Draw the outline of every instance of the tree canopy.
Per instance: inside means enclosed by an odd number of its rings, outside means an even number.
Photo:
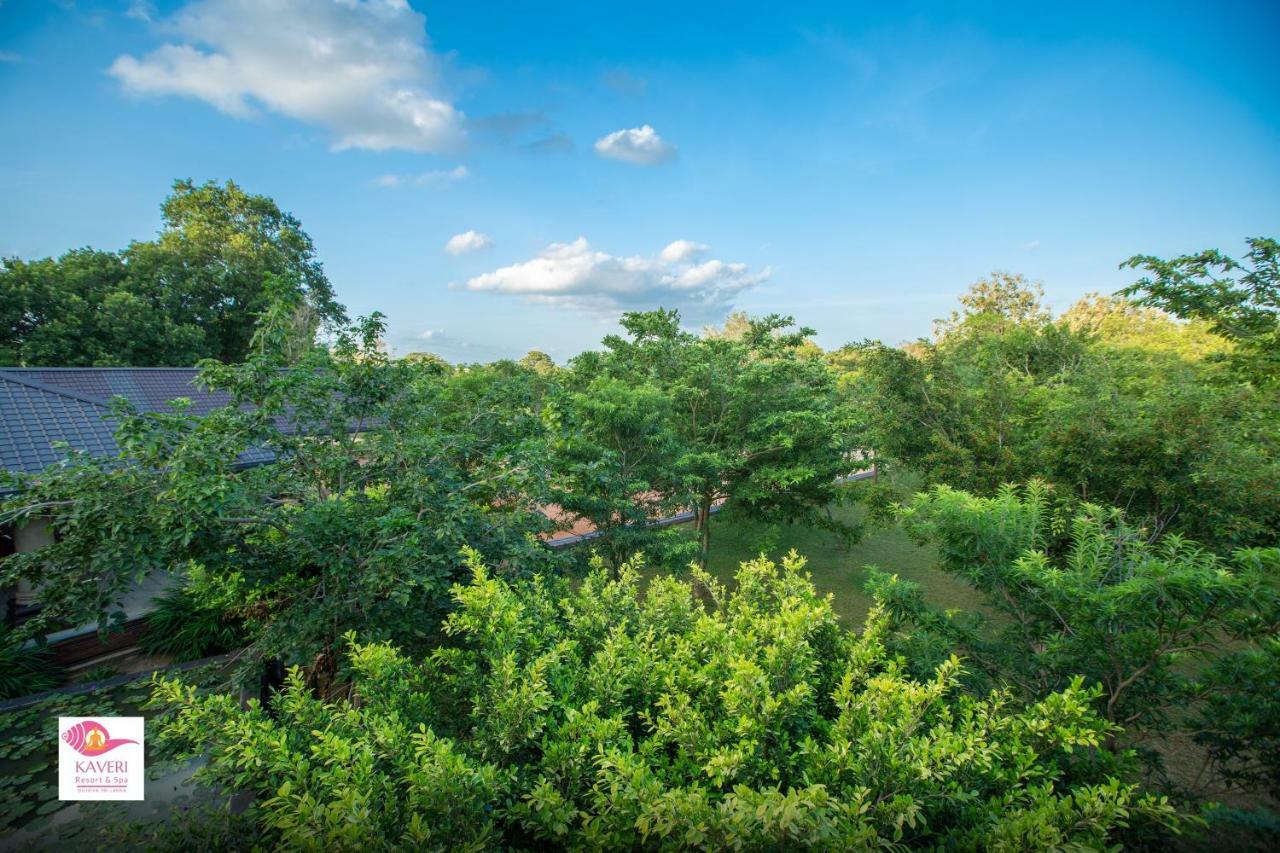
[[[748,321],[733,334],[697,336],[681,329],[677,311],[626,313],[621,322],[628,336],[607,335],[604,353],[585,353],[572,363],[579,375],[599,375],[660,396],[665,411],[663,439],[672,449],[659,463],[666,494],[694,511],[704,557],[710,543],[710,509],[722,502],[743,512],[781,520],[827,523],[823,511],[839,494],[836,477],[850,472],[849,454],[854,443],[848,409],[838,395],[835,374],[807,342],[812,329],[795,328],[792,318],[773,316]]]
[[[927,483],[940,483],[990,496],[1004,484],[1044,478],[1078,499],[1122,508],[1151,529],[1178,531],[1218,550],[1275,543],[1280,524],[1280,422],[1275,391],[1235,379],[1218,356],[1232,350],[1232,343],[1214,333],[1206,321],[1183,322],[1159,310],[1144,309],[1122,299],[1087,297],[1055,321],[1039,303],[1037,293],[1015,278],[977,284],[939,338],[896,349],[873,341],[848,348],[837,360],[847,371],[843,385],[858,409],[868,442],[884,467],[899,465],[921,474]]]
[[[285,287],[301,296],[294,321],[307,343],[321,325],[339,324],[346,319],[316,256],[314,246],[298,221],[265,196],[248,193],[234,182],[197,184],[180,179],[162,205],[162,228],[155,240],[134,242],[121,252],[76,249],[60,257],[29,261],[9,257],[0,266],[0,364],[31,366],[189,366],[206,357],[233,364],[247,357],[254,318],[268,309],[276,292]]]
[[[105,627],[123,618],[115,604],[130,585],[153,572],[197,579],[206,596],[236,603],[229,609],[250,628],[251,660],[274,659],[323,665],[344,630],[410,642],[434,617],[433,611],[462,567],[460,551],[470,546],[498,564],[520,555],[524,567],[540,566],[551,557],[533,536],[548,526],[537,505],[544,460],[515,416],[525,409],[513,382],[475,382],[471,373],[442,376],[424,365],[388,359],[377,345],[382,322],[377,316],[339,334],[332,348],[313,347],[294,365],[277,353],[289,336],[292,306],[285,303],[271,315],[286,327],[264,325],[258,331],[257,352],[243,365],[207,364],[200,381],[231,393],[229,404],[197,420],[179,410],[162,413],[119,412],[120,458],[105,459],[79,455],[38,475],[18,477],[0,517],[17,524],[35,515],[50,515],[56,540],[42,550],[5,559],[0,584],[23,579],[39,588],[43,610],[25,629],[36,634],[60,625],[99,620]]]

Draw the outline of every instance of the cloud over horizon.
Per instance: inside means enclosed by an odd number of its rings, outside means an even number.
[[[753,272],[744,264],[703,258],[709,247],[683,239],[669,244],[656,256],[614,256],[591,248],[584,236],[570,243],[553,243],[533,258],[471,278],[461,287],[466,290],[524,297],[531,302],[605,315],[659,307],[678,308],[691,323],[716,318],[729,309],[737,295],[769,278],[771,269]]]
[[[662,139],[651,125],[646,124],[638,128],[624,129],[613,132],[597,140],[594,145],[596,152],[603,157],[639,165],[657,165],[674,159],[677,152],[675,147]]]
[[[464,137],[464,117],[440,92],[437,57],[429,50],[425,17],[402,0],[193,0],[156,27],[171,40],[140,57],[122,53],[107,70],[133,95],[180,95],[200,99],[231,116],[248,119],[261,111],[276,113],[329,130],[334,149],[406,150],[433,154],[454,150]]]

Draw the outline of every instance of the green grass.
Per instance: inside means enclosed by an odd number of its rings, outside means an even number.
[[[834,609],[848,628],[859,628],[872,602],[863,591],[868,565],[920,584],[930,602],[945,608],[977,609],[981,598],[972,588],[935,568],[934,549],[913,544],[899,526],[871,531],[860,543],[844,547],[836,536],[824,530],[801,526],[760,524],[725,511],[713,517],[709,571],[723,582],[731,582],[740,563],[763,554],[775,559],[793,549],[807,560],[807,569],[818,592],[832,595]],[[832,512],[837,519],[858,522],[862,510],[857,507],[840,507]]]

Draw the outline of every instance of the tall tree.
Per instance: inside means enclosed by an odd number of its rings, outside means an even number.
[[[254,327],[253,318],[266,311],[281,288],[300,295],[293,320],[296,341],[305,348],[321,325],[341,324],[346,318],[317,259],[312,242],[296,219],[267,197],[248,193],[234,183],[177,181],[162,206],[163,226],[156,240],[135,242],[119,254],[85,249],[38,261],[5,260],[0,270],[0,360],[13,365],[78,366],[101,365],[193,365],[204,357],[231,363],[245,359]]]
[[[592,369],[637,385],[651,385],[666,398],[676,448],[669,469],[677,480],[674,495],[693,508],[704,560],[710,547],[710,510],[722,501],[744,512],[778,521],[805,519],[825,526],[832,523],[822,511],[840,495],[836,477],[847,472],[852,439],[848,409],[838,397],[835,373],[819,355],[808,351],[806,340],[813,330],[795,329],[792,319],[775,315],[752,321],[740,335],[698,337],[681,329],[678,311],[626,313],[621,321],[629,336],[606,336],[605,352],[581,357]]]

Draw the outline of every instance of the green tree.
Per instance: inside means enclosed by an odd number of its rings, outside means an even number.
[[[317,329],[345,322],[345,311],[336,301],[310,240],[295,217],[281,210],[269,197],[247,193],[233,182],[196,184],[178,180],[162,206],[163,226],[156,240],[136,242],[120,253],[84,249],[37,261],[5,260],[0,268],[0,354],[4,364],[57,366],[192,365],[204,357],[233,363],[245,359],[254,329],[253,318],[267,311],[280,290],[287,288],[302,297],[294,303],[294,354],[311,345]]]
[[[556,504],[569,519],[585,518],[598,535],[590,545],[615,571],[640,550],[651,558],[678,565],[681,555],[691,560],[697,554],[683,547],[689,541],[674,531],[658,531],[649,522],[684,509],[682,484],[672,464],[681,447],[673,428],[670,397],[652,383],[631,377],[624,379],[595,372],[595,361],[589,358],[570,371],[548,419],[555,434]]]
[[[953,658],[917,681],[886,651],[887,621],[874,609],[861,636],[842,631],[828,601],[815,593],[794,553],[780,567],[762,559],[742,566],[732,593],[698,570],[690,582],[659,575],[641,596],[637,566],[625,567],[617,578],[598,568],[575,589],[563,581],[504,581],[473,558],[473,579],[453,591],[456,606],[443,625],[454,641],[421,663],[384,644],[352,644],[350,689],[333,701],[317,699],[298,670],[268,708],[253,702],[245,711],[227,696],[204,697],[172,680],[159,685],[155,701],[171,713],[162,737],[191,754],[209,755],[204,782],[255,794],[249,813],[256,844],[289,849],[467,849],[552,847],[574,849],[867,849],[927,847],[1015,851],[1106,847],[1129,825],[1177,825],[1172,807],[1120,780],[1090,773],[1086,759],[1110,731],[1090,708],[1092,693],[1077,682],[1018,711],[1000,692],[976,698],[959,690],[962,666]]]
[[[1261,385],[1273,385],[1280,376],[1280,243],[1271,238],[1256,237],[1245,240],[1249,248],[1243,263],[1212,249],[1167,260],[1148,255],[1136,255],[1125,262],[1121,268],[1143,269],[1149,274],[1121,292],[1136,298],[1143,304],[1161,308],[1179,317],[1207,321],[1216,333],[1238,345],[1232,361],[1249,380]]]
[[[1125,507],[1131,518],[1157,530],[1177,531],[1224,553],[1235,547],[1274,544],[1280,524],[1280,419],[1269,391],[1232,380],[1218,357],[1233,346],[1199,321],[1189,323],[1121,299],[1088,298],[1052,322],[1032,291],[1019,296],[1008,279],[995,289],[980,283],[947,325],[945,336],[896,349],[872,342],[848,347],[833,359],[846,372],[841,385],[857,410],[869,444],[883,468],[907,467],[926,480],[991,496],[1003,484],[1042,477],[1081,500]]]
[[[539,350],[531,350],[518,361],[521,366],[542,375],[549,376],[556,374],[560,369],[549,355]]]
[[[629,336],[607,336],[603,353],[586,353],[574,361],[576,371],[615,377],[636,387],[651,386],[665,398],[675,449],[667,469],[678,482],[670,496],[693,509],[704,561],[710,545],[711,508],[722,502],[745,513],[778,521],[804,521],[833,526],[823,511],[841,495],[835,478],[849,472],[848,454],[852,445],[848,410],[839,397],[835,373],[822,357],[805,349],[811,329],[793,329],[793,320],[775,315],[752,321],[740,335],[698,337],[681,329],[678,311],[626,313],[621,322]]]
[[[1111,750],[1155,741],[1186,725],[1185,705],[1206,689],[1202,673],[1231,654],[1232,644],[1265,640],[1280,627],[1280,606],[1273,580],[1280,567],[1280,550],[1251,549],[1224,560],[1175,535],[1152,542],[1147,532],[1128,525],[1119,511],[1055,502],[1043,484],[1034,482],[1022,490],[1006,486],[995,497],[978,497],[940,485],[917,496],[900,512],[907,532],[916,540],[937,546],[940,569],[969,583],[982,594],[989,613],[1000,614],[993,622],[976,613],[942,611],[926,604],[917,586],[877,573],[869,586],[888,603],[901,631],[902,649],[918,666],[928,666],[931,657],[959,652],[994,685],[1014,687],[1025,701],[1033,701],[1080,678],[1101,688],[1097,706],[1104,719],[1118,727],[1106,743]]]
[[[192,364],[204,343],[204,332],[196,325],[184,324],[133,290],[129,269],[118,254],[81,248],[59,257],[27,262],[11,258],[0,263],[0,365],[117,366],[140,364]]]
[[[391,361],[377,345],[383,326],[376,316],[338,335],[333,348],[312,347],[293,367],[278,353],[291,337],[294,306],[286,300],[268,312],[249,361],[238,366],[207,362],[200,381],[230,394],[229,404],[198,419],[178,411],[161,413],[118,412],[120,456],[109,460],[80,455],[37,475],[10,478],[16,490],[0,508],[5,523],[48,514],[57,539],[36,553],[10,556],[0,567],[0,583],[11,585],[23,578],[39,589],[44,608],[27,629],[37,634],[57,626],[99,620],[104,629],[122,617],[115,604],[130,585],[154,572],[186,573],[198,565],[210,603],[239,602],[231,616],[244,620],[253,652],[244,659],[306,663],[319,683],[332,675],[334,644],[343,631],[416,642],[463,565],[459,550],[467,543],[500,565],[519,557],[521,566],[544,566],[552,557],[535,538],[547,525],[536,507],[545,459],[513,425],[506,393],[478,394],[412,362]]]

